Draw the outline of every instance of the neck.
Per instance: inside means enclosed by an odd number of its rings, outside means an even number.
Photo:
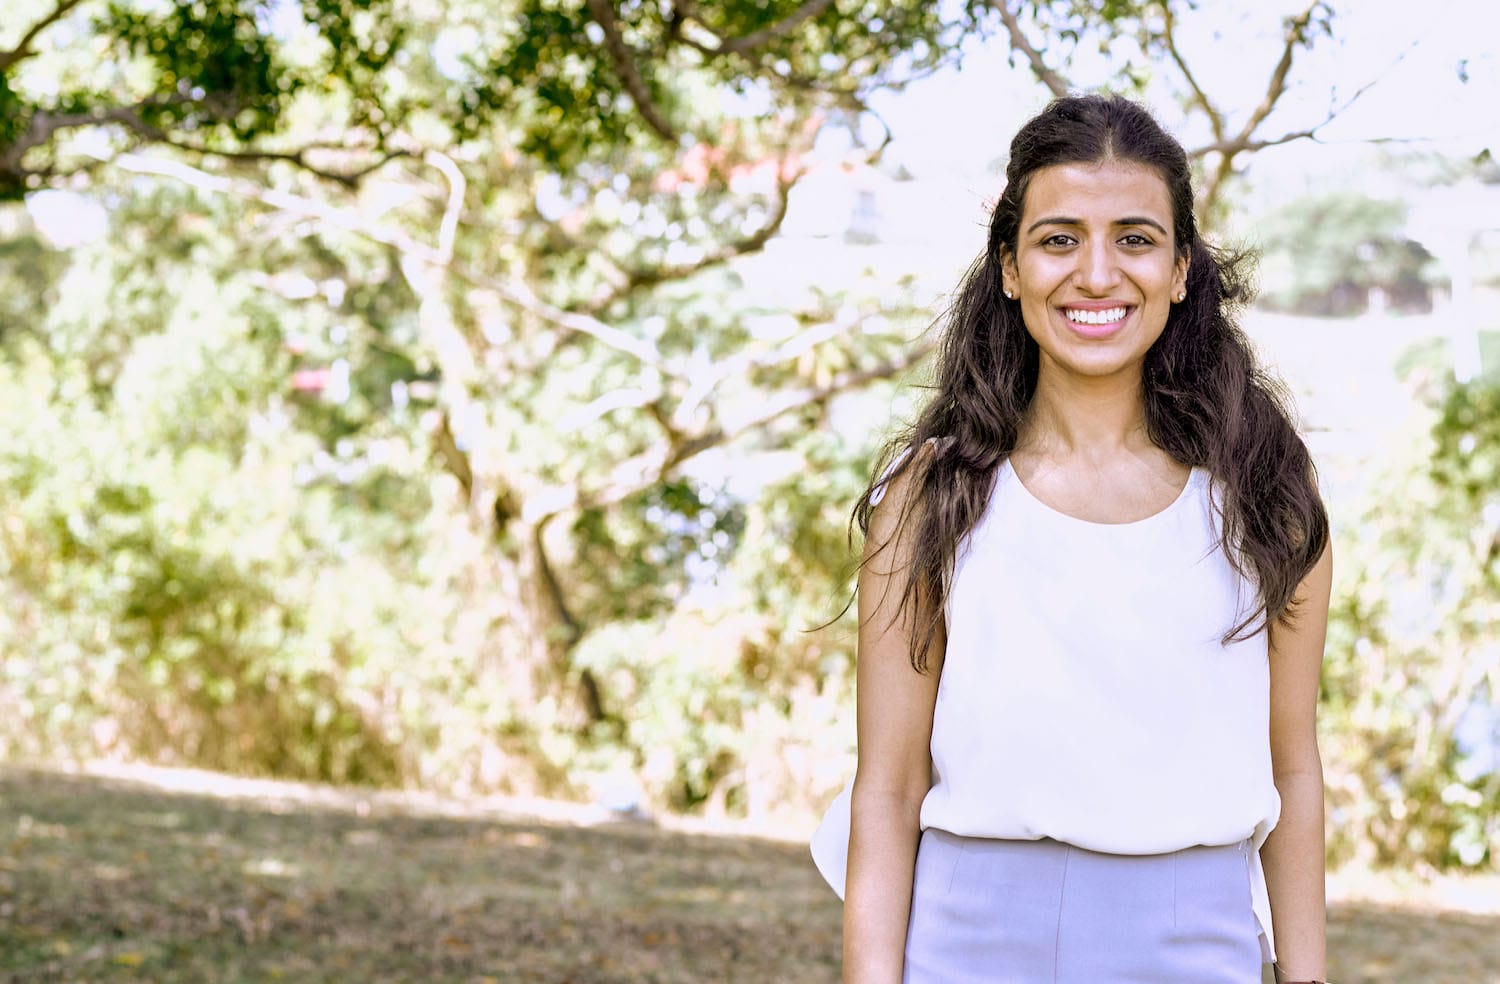
[[[1048,457],[1075,457],[1102,459],[1122,451],[1137,453],[1152,447],[1147,433],[1144,401],[1139,369],[1105,377],[1089,378],[1049,371],[1044,359],[1029,414],[1022,430],[1020,445],[1028,451]]]

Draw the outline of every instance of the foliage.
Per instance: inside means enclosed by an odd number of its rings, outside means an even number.
[[[11,493],[0,551],[11,606],[1,618],[3,747],[12,754],[136,756],[243,772],[355,782],[501,786],[514,708],[491,662],[472,658],[485,636],[466,620],[462,551],[431,550],[455,536],[451,487],[430,480],[422,403],[390,404],[390,345],[412,319],[412,300],[380,255],[347,250],[336,267],[327,249],[288,244],[243,255],[231,237],[180,234],[237,222],[232,201],[148,185],[121,201],[111,237],[70,254],[60,279],[45,290],[59,299],[13,348],[1,397],[12,424],[0,442],[0,468]],[[340,356],[353,363],[348,398],[336,403],[293,388],[303,365]],[[321,294],[283,272],[289,261],[327,276]],[[347,338],[346,318],[371,317],[378,327]],[[335,288],[352,269],[362,271],[358,290]],[[164,241],[170,248],[139,249],[140,238]]]
[[[279,36],[266,21],[272,10],[291,11],[291,3],[270,7],[255,0],[197,0],[191,3],[150,3],[134,0],[44,3],[20,0],[10,6],[7,27],[27,26],[22,40],[58,22],[89,43],[94,64],[64,59],[54,50],[38,57],[34,39],[0,54],[0,200],[15,199],[60,177],[93,165],[61,137],[81,128],[112,122],[136,140],[161,141],[187,149],[228,151],[285,132],[294,103],[302,96],[336,91],[347,103],[349,122],[369,129],[377,143],[400,121],[381,80],[403,40],[394,0],[303,0],[300,12],[315,32],[310,39]]]
[[[849,583],[847,518],[842,506],[861,492],[870,450],[850,447],[810,428],[796,452],[810,467],[767,486],[763,494],[741,509],[741,531],[731,560],[716,569],[696,565],[697,576],[671,612],[652,620],[611,626],[589,634],[578,649],[578,666],[590,668],[631,713],[618,721],[620,741],[609,745],[615,756],[594,765],[600,775],[621,769],[639,775],[649,791],[663,790],[676,809],[699,808],[756,818],[809,815],[821,806],[826,791],[846,779],[852,746],[853,617],[850,611],[831,628],[816,629],[844,605],[839,592]],[[711,552],[720,538],[699,541]],[[666,749],[682,757],[672,764]]]
[[[33,320],[36,312],[56,302],[55,285],[67,263],[66,255],[60,251],[49,249],[35,236],[0,235],[0,352],[19,344],[19,336],[29,328],[34,328]]]
[[[200,271],[174,280],[174,296],[155,311],[162,323],[103,367],[93,333],[114,329],[80,305],[56,304],[44,334],[77,347],[49,353],[33,340],[22,345],[5,371],[4,408],[12,423],[0,451],[8,502],[3,557],[12,606],[3,619],[5,697],[12,721],[28,723],[4,735],[12,750],[34,753],[127,749],[161,759],[312,778],[388,782],[401,777],[399,721],[359,707],[372,696],[348,685],[395,643],[380,627],[391,619],[358,597],[342,597],[339,525],[316,520],[334,511],[334,489],[294,481],[293,461],[311,450],[307,439],[287,431],[274,406],[286,366],[271,308]],[[56,288],[66,296],[99,272],[126,295],[148,285],[152,254],[114,251],[96,257],[105,272],[81,261]],[[388,501],[387,525],[397,519],[400,504]],[[206,248],[192,252],[198,264],[214,259]],[[376,571],[394,575],[388,555]]]
[[[949,57],[966,24],[941,17],[939,5],[911,0],[834,4],[797,0],[703,4],[606,4],[598,0],[525,0],[516,12],[518,27],[469,59],[466,76],[474,109],[505,107],[521,125],[517,149],[551,166],[568,172],[631,140],[646,125],[668,141],[717,143],[723,134],[701,115],[701,96],[708,84],[721,83],[748,101],[772,105],[798,101],[809,88],[828,96],[832,104],[853,109],[865,93],[931,69]],[[707,76],[701,82],[693,79],[695,68]]]
[[[1105,79],[1143,85],[1169,65],[1185,3],[828,2],[612,3],[601,0],[199,0],[193,3],[21,0],[0,30],[0,196],[0,346],[4,506],[0,579],[15,603],[0,612],[0,746],[13,754],[111,755],[323,780],[583,794],[623,772],[648,804],[763,816],[814,810],[849,766],[853,646],[850,616],[812,634],[847,601],[846,518],[899,381],[921,368],[932,296],[875,241],[839,249],[781,234],[800,182],[848,174],[883,182],[883,134],[865,99],[962,56],[965,36],[1007,40],[1020,63],[1055,90],[1073,55],[1111,41]],[[1235,114],[1182,79],[1184,102],[1211,120],[1215,143],[1194,149],[1218,187],[1246,155],[1299,135],[1265,132],[1265,113]],[[1327,8],[1315,3],[1272,46],[1286,66],[1329,27]],[[41,220],[44,192],[104,216],[101,238]]]
[[[1429,433],[1414,438],[1372,504],[1337,534],[1342,575],[1332,614],[1323,685],[1330,726],[1325,753],[1335,772],[1329,788],[1336,853],[1378,863],[1481,866],[1500,855],[1500,776],[1493,759],[1500,728],[1500,646],[1493,631],[1500,618],[1500,384],[1492,377],[1444,393],[1431,416]],[[1459,739],[1467,727],[1471,736],[1467,745]]]

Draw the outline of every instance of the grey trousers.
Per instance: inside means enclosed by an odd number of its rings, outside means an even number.
[[[1099,854],[1050,840],[1026,841],[967,838],[928,828],[918,846],[903,984],[1261,984],[1261,957],[1256,919],[1251,904],[1250,842],[1218,847],[1195,847],[1167,854],[1138,856]]]

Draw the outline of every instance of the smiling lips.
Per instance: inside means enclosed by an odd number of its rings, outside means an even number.
[[[1091,338],[1100,338],[1110,336],[1121,327],[1130,310],[1128,306],[1118,305],[1106,308],[1063,307],[1063,313],[1071,328],[1078,334]]]

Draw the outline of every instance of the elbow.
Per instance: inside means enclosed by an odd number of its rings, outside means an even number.
[[[1314,784],[1321,787],[1324,780],[1321,758],[1316,745],[1310,743],[1291,754],[1273,755],[1272,766],[1273,780],[1278,789]]]
[[[1311,818],[1321,817],[1324,807],[1324,795],[1325,791],[1323,775],[1320,768],[1279,772],[1274,775],[1274,782],[1282,807],[1282,820],[1303,816]]]
[[[1315,762],[1307,765],[1277,770],[1273,773],[1273,781],[1277,789],[1284,795],[1286,791],[1310,788],[1322,789],[1324,781],[1323,772],[1320,763]]]
[[[851,806],[856,813],[897,817],[909,817],[914,820],[919,817],[921,806],[931,786],[930,774],[918,776],[867,776],[862,772],[857,772],[851,793]]]

